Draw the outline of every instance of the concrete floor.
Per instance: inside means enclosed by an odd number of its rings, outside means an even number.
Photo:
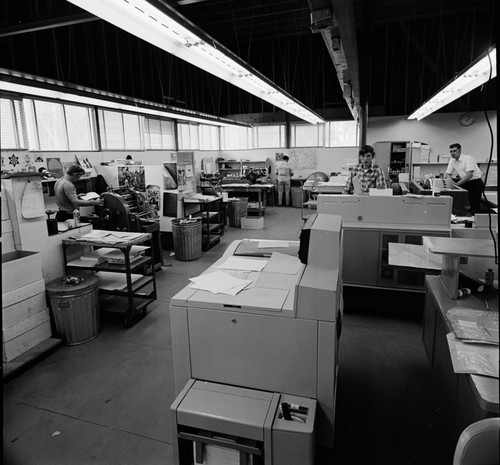
[[[303,223],[300,209],[268,207],[265,216],[265,228],[261,230],[244,230],[228,227],[221,243],[203,254],[199,260],[188,262],[176,261],[169,251],[164,251],[165,265],[158,275],[158,300],[149,306],[148,315],[130,328],[124,328],[121,316],[103,314],[100,335],[93,340],[77,346],[63,346],[4,385],[3,457],[5,465],[78,465],[82,464],[151,465],[172,465],[172,431],[169,407],[175,397],[169,315],[169,302],[172,296],[216,260],[233,240],[245,237],[254,238],[297,240]],[[435,416],[431,408],[428,366],[421,341],[421,318],[376,313],[377,307],[384,304],[375,302],[373,312],[359,312],[346,308],[340,350],[335,449],[318,449],[316,464],[417,464],[450,463],[450,446],[437,443]]]

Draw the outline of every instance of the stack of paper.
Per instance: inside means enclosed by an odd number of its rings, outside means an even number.
[[[447,335],[448,343],[455,373],[477,374],[499,378],[499,337],[498,312],[483,311],[467,308],[455,307],[447,311],[447,317],[451,324],[454,332]]]
[[[196,289],[205,290],[217,294],[222,293],[220,294],[237,295],[242,290],[246,288],[253,281],[236,278],[228,274],[221,271],[215,271],[217,272],[203,274],[194,278],[189,278],[192,283],[191,287]]]
[[[113,251],[115,249],[109,248],[100,248],[84,254],[80,256],[80,260],[87,262],[91,262],[100,263],[106,261],[106,254]]]
[[[123,251],[119,249],[108,249],[109,251],[105,256],[109,263],[121,264],[125,264],[125,256]],[[131,263],[141,258],[145,253],[145,251],[150,247],[144,246],[132,246],[129,253],[130,261]]]
[[[499,344],[499,331],[498,312],[483,311],[466,308],[455,307],[447,311],[447,317],[451,324],[456,338],[466,342],[474,343]]]
[[[99,288],[107,290],[127,290],[127,278],[126,274],[101,271],[95,274],[99,279]],[[130,274],[130,278],[132,283],[140,279],[144,275],[136,274]]]
[[[455,338],[453,333],[448,333],[447,338],[452,362],[455,373],[462,373],[475,374],[499,378],[499,351],[497,346],[481,344],[467,344]]]

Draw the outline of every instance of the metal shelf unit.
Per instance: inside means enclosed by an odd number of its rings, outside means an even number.
[[[124,314],[124,322],[126,327],[130,327],[138,314],[146,315],[148,305],[157,299],[157,291],[155,269],[152,256],[144,256],[131,261],[130,252],[133,245],[137,245],[151,240],[152,235],[148,233],[127,233],[131,238],[125,242],[113,243],[103,240],[93,240],[81,239],[77,236],[73,239],[62,240],[65,269],[67,274],[71,270],[83,270],[91,272],[97,272],[101,271],[124,274],[126,275],[126,285],[124,289],[109,290],[99,287],[99,293],[100,309],[104,311],[115,312]],[[68,261],[68,247],[77,246],[83,247],[89,246],[95,249],[103,247],[120,249],[124,256],[124,264],[118,264],[105,262],[101,263],[89,262],[88,266],[84,263],[76,265]],[[145,275],[135,281],[132,281],[132,273]]]

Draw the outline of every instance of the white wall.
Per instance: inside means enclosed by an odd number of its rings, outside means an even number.
[[[373,144],[379,141],[417,141],[429,144],[432,152],[449,156],[449,145],[456,142],[461,143],[463,152],[472,156],[479,162],[483,163],[487,161],[490,153],[491,141],[490,133],[486,119],[483,113],[475,113],[476,121],[469,127],[462,127],[459,122],[460,113],[451,113],[447,114],[433,114],[420,121],[407,120],[403,117],[383,117],[369,118],[367,132],[367,144]],[[497,125],[497,114],[489,111],[488,115],[494,136],[493,145],[493,156],[496,161],[497,155],[496,131]]]

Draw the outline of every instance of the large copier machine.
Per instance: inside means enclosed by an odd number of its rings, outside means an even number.
[[[314,461],[315,443],[331,447],[333,442],[337,371],[338,344],[342,315],[341,274],[342,252],[341,219],[338,215],[312,215],[304,226],[299,241],[238,240],[232,243],[221,258],[202,274],[213,273],[229,259],[264,260],[267,264],[262,270],[243,273],[253,284],[235,295],[217,294],[187,286],[171,299],[171,324],[176,392],[178,396],[172,406],[174,421],[174,455],[177,464],[190,463],[208,463],[212,447],[218,447],[220,438],[227,443],[246,444],[243,454],[253,458],[251,463],[308,465]],[[248,441],[257,444],[253,450]],[[298,416],[298,421],[286,420]]]

